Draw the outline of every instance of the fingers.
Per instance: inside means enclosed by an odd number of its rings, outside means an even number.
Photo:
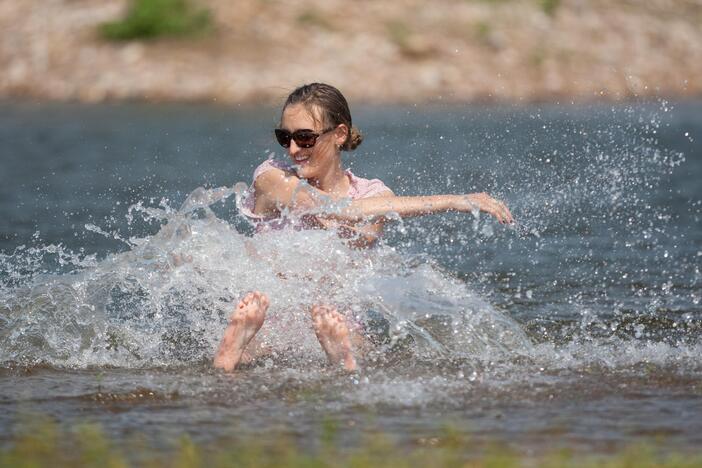
[[[472,195],[471,200],[479,206],[480,210],[492,215],[502,224],[510,224],[514,221],[511,213],[504,203],[484,193],[480,193]]]
[[[497,211],[495,215],[498,219],[500,223],[505,224],[512,224],[513,220],[511,213],[505,204],[501,201],[495,200]]]

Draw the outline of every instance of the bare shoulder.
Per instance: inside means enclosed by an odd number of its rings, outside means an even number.
[[[274,191],[278,189],[296,185],[299,181],[299,178],[291,172],[278,168],[271,168],[257,177],[254,181],[254,187],[256,191],[264,193]]]
[[[278,168],[271,168],[258,176],[254,181],[255,201],[254,213],[258,214],[271,216],[277,215],[282,207],[289,206],[293,198],[293,194],[299,183],[300,179],[294,173]]]

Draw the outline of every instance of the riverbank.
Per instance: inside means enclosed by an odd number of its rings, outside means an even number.
[[[232,434],[214,443],[196,442],[186,431],[176,440],[169,440],[156,444],[137,433],[123,440],[111,438],[99,425],[83,424],[73,428],[62,427],[51,421],[37,419],[19,427],[17,436],[0,449],[0,467],[28,466],[39,467],[107,466],[114,467],[139,466],[149,467],[172,466],[185,468],[206,466],[223,467],[272,467],[283,466],[306,467],[411,467],[415,466],[452,467],[486,467],[513,468],[529,466],[588,467],[606,466],[612,468],[637,466],[662,468],[673,467],[702,468],[702,456],[699,451],[679,452],[667,447],[663,440],[599,453],[587,453],[559,448],[558,442],[553,443],[553,449],[544,452],[516,449],[505,441],[479,442],[449,427],[430,437],[421,437],[403,446],[395,443],[392,436],[372,429],[362,431],[336,420],[328,420],[313,431],[318,434],[312,444],[301,444],[292,430],[281,430],[263,437],[232,429]]]
[[[0,97],[98,102],[108,100],[183,101],[215,101],[227,103],[277,102],[298,84],[313,81],[326,81],[335,84],[356,102],[496,101],[522,101],[619,100],[642,96],[685,97],[702,95],[702,3],[698,0],[655,0],[651,2],[590,0],[440,0],[429,5],[417,0],[343,2],[339,0],[311,0],[301,3],[285,0],[201,1],[210,10],[213,26],[210,32],[198,37],[110,43],[98,34],[99,24],[121,18],[128,3],[124,0],[3,0],[0,7]]]

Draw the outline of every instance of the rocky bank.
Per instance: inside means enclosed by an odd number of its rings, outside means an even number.
[[[198,37],[117,43],[104,40],[96,30],[101,23],[120,18],[127,6],[127,0],[0,0],[0,97],[84,101],[122,100],[191,100],[230,103],[279,101],[297,84],[322,80],[336,85],[353,101],[373,102],[585,100],[659,96],[674,97],[702,95],[702,0],[565,0],[548,2],[537,0],[391,0],[199,0],[212,13],[212,32]]]

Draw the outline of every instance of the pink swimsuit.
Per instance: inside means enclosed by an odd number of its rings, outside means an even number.
[[[294,223],[289,219],[276,216],[270,217],[259,215],[254,213],[255,201],[255,195],[252,183],[243,200],[241,211],[245,216],[256,223],[256,232],[262,232],[282,229],[289,226],[299,229],[305,228],[298,223]],[[380,179],[367,179],[355,176],[350,170],[345,170],[350,182],[350,186],[348,196],[351,200],[374,197],[382,193],[392,192]],[[253,181],[262,174],[272,169],[280,169],[287,172],[295,172],[294,166],[290,163],[269,158],[256,168],[253,175]]]

